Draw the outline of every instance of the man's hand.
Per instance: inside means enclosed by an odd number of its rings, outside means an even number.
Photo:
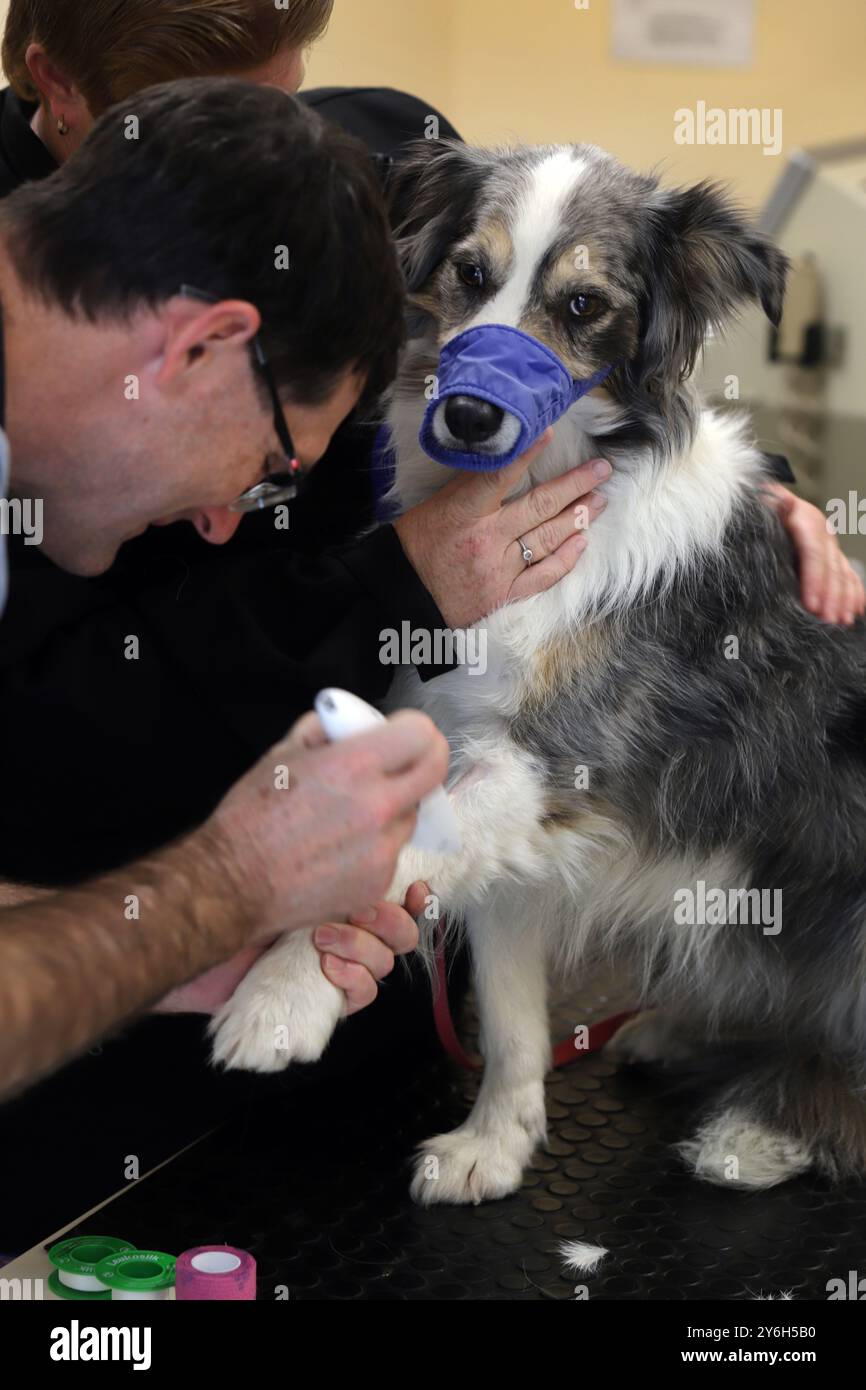
[[[379,832],[386,847],[385,868],[378,879],[369,863],[357,867],[357,888],[352,888],[354,910],[345,922],[330,919],[317,929],[315,941],[322,955],[322,968],[328,979],[346,994],[348,1015],[374,1001],[378,982],[393,970],[395,956],[416,948],[419,934],[413,918],[423,911],[427,890],[424,884],[414,884],[407,897],[405,910],[396,904],[380,902],[377,907],[359,908],[367,883],[378,883],[381,893],[390,885],[399,849],[412,832],[416,799],[405,805],[405,790],[400,788],[395,819]],[[245,807],[260,816],[267,805],[277,814],[284,808],[275,798],[292,796],[296,776],[306,778],[308,770],[325,771],[322,764],[306,755],[317,753],[328,758],[327,773],[331,777],[333,758],[340,750],[363,754],[358,768],[369,765],[369,734],[331,746],[316,715],[311,713],[298,722],[284,743],[273,750],[231,794],[227,801],[237,800],[236,815]],[[280,933],[269,926],[265,942],[262,928],[255,933],[252,944],[166,996],[153,1010],[162,1013],[212,1013],[229,999],[249,969]],[[399,768],[417,746],[431,745],[424,756],[439,785],[447,773],[447,743],[424,716],[406,744],[406,725],[417,725],[414,713],[391,721],[382,728],[393,732],[387,743],[395,744],[390,756]],[[289,770],[289,787],[279,791],[265,783],[280,764]],[[314,882],[311,890],[334,902],[341,888],[337,882]],[[297,905],[295,927],[314,924],[313,908]],[[375,787],[361,779],[362,809],[374,805]],[[328,822],[313,837],[312,854],[323,852],[318,843],[328,832]],[[350,757],[344,779],[349,787],[356,768],[356,758]],[[288,831],[283,852],[303,844]],[[360,833],[361,852],[370,839],[370,823]],[[373,750],[376,754],[382,729],[375,731]],[[409,796],[414,799],[417,778],[409,784]],[[291,930],[289,913],[280,924]],[[348,859],[340,867],[345,874],[352,861]],[[296,888],[303,887],[302,866]],[[257,794],[250,796],[250,778]]]
[[[586,524],[606,506],[606,499],[591,490],[611,474],[611,466],[601,458],[589,462],[510,501],[504,501],[554,435],[549,429],[523,457],[495,472],[460,473],[432,497],[408,511],[393,523],[406,555],[448,623],[453,628],[469,626],[509,601],[525,598],[549,589],[571,571],[587,543]],[[522,556],[523,542],[533,553],[533,562],[528,566]]]
[[[794,544],[799,559],[802,604],[810,611],[829,623],[851,624],[866,611],[866,592],[859,576],[841,550],[837,536],[829,531],[826,516],[815,506],[797,497],[781,484],[774,483],[767,486],[771,501]]]
[[[224,870],[227,894],[233,891],[248,905],[250,935],[246,944],[258,944],[299,927],[343,920],[384,898],[394,875],[398,853],[413,832],[419,800],[446,780],[449,745],[428,718],[418,712],[401,712],[370,732],[330,745],[315,714],[304,716],[284,742],[275,746],[228,795],[200,834],[214,861],[215,871]]]

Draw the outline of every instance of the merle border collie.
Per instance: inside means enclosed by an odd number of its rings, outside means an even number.
[[[393,197],[416,322],[388,408],[397,460],[394,496],[404,509],[429,497],[454,474],[425,455],[417,439],[440,349],[464,329],[490,322],[518,327],[550,347],[579,380],[616,361],[608,380],[569,408],[523,486],[538,483],[600,454],[614,469],[601,490],[608,502],[574,571],[546,593],[505,606],[486,619],[487,669],[483,676],[462,666],[423,685],[410,667],[397,676],[392,703],[426,709],[452,743],[450,796],[461,826],[463,851],[449,858],[404,850],[391,897],[421,878],[469,937],[480,1013],[485,1072],[477,1101],[463,1125],[422,1145],[412,1190],[422,1202],[477,1202],[516,1190],[533,1149],[545,1136],[544,1077],[550,1061],[547,982],[572,977],[603,957],[632,982],[644,1010],[613,1041],[615,1056],[662,1061],[732,1042],[742,1060],[680,1151],[702,1178],[760,1189],[814,1166],[833,1178],[866,1173],[866,655],[862,628],[827,627],[801,607],[790,545],[764,494],[766,464],[743,420],[704,407],[690,378],[709,329],[721,328],[743,302],[756,299],[777,323],[784,293],[785,260],[712,184],[668,191],[591,145],[493,150],[425,140],[397,175]],[[341,1014],[342,999],[324,978],[307,933],[283,939],[251,972],[215,1023],[217,1059],[266,1071],[319,1056]]]

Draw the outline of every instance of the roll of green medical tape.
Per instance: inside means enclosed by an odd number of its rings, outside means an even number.
[[[55,1268],[48,1281],[50,1290],[62,1299],[108,1301],[111,1297],[111,1289],[96,1275],[97,1265],[106,1258],[135,1249],[130,1242],[118,1238],[86,1235],[73,1237],[58,1243],[49,1250],[48,1257]]]
[[[176,1257],[158,1251],[130,1249],[110,1254],[99,1262],[96,1269],[96,1278],[110,1290],[112,1300],[159,1300],[168,1298],[175,1283]]]

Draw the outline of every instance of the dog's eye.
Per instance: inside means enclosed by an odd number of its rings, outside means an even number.
[[[583,321],[593,318],[602,310],[603,302],[599,297],[591,294],[578,294],[570,301],[569,310],[572,316]]]
[[[482,267],[476,263],[462,262],[456,265],[457,274],[463,284],[471,288],[480,289],[484,287],[485,277]]]

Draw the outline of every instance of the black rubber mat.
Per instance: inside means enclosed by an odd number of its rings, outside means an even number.
[[[266,1107],[250,1105],[240,1118],[134,1188],[79,1228],[177,1254],[192,1246],[222,1241],[254,1252],[259,1266],[259,1298],[303,1300],[570,1300],[582,1284],[592,1300],[740,1300],[789,1294],[795,1299],[827,1300],[827,1281],[866,1268],[866,1186],[833,1189],[819,1177],[801,1179],[764,1193],[748,1194],[700,1184],[684,1170],[670,1144],[687,1135],[696,1115],[697,1100],[671,1094],[671,1082],[619,1070],[596,1054],[552,1075],[548,1083],[549,1143],[536,1156],[518,1194],[475,1207],[415,1207],[408,1195],[409,1159],[415,1144],[460,1122],[479,1082],[444,1061],[419,1067],[405,1054],[348,1082],[337,1081]],[[565,1271],[559,1248],[564,1240],[587,1241],[609,1251],[594,1275],[576,1276]],[[569,1020],[615,1013],[625,1001],[595,996],[592,1011],[574,1002],[558,1013],[561,1031],[571,1032]],[[471,1015],[463,1024],[471,1038]]]

